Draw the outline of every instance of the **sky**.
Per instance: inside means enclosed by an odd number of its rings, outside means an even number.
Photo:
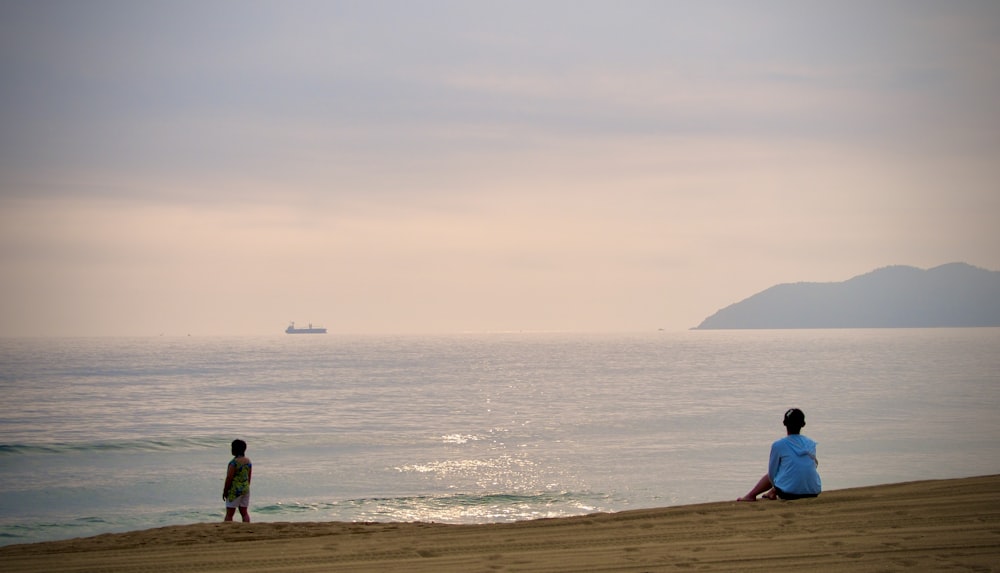
[[[504,1],[0,1],[0,336],[187,336],[280,334],[291,320],[346,334],[413,334],[514,331],[633,332],[688,329],[724,307],[778,283],[842,281],[891,264],[931,267],[957,261],[1000,271],[1000,3],[991,1]]]

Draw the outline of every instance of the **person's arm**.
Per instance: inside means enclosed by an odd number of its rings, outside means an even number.
[[[777,476],[780,466],[781,457],[780,446],[778,442],[772,444],[769,457],[768,474],[773,482]]]
[[[222,495],[225,500],[232,485],[235,473],[235,464],[230,463],[227,470],[227,475],[225,480],[223,493]]]
[[[247,477],[247,481],[248,485],[249,485],[252,479],[252,464],[248,469]]]

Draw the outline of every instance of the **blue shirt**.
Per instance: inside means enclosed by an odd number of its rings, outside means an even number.
[[[798,434],[792,434],[774,442],[771,447],[768,472],[773,485],[784,492],[801,495],[808,494],[819,494],[821,490],[821,481],[817,470],[818,462],[816,455],[816,442],[805,436]]]

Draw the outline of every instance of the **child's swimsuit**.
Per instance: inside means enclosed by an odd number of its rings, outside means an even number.
[[[229,462],[229,466],[235,468],[232,483],[230,489],[227,493],[227,501],[232,501],[248,493],[250,485],[250,472],[252,465],[248,459],[244,458],[245,462],[241,463],[235,458]]]

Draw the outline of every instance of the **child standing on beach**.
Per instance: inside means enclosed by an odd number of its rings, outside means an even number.
[[[237,439],[231,443],[231,451],[233,458],[228,465],[223,494],[226,507],[226,513],[224,521],[232,521],[236,510],[238,508],[243,522],[250,522],[248,510],[250,497],[250,485],[252,474],[252,467],[251,460],[245,454],[247,445],[243,440]]]

